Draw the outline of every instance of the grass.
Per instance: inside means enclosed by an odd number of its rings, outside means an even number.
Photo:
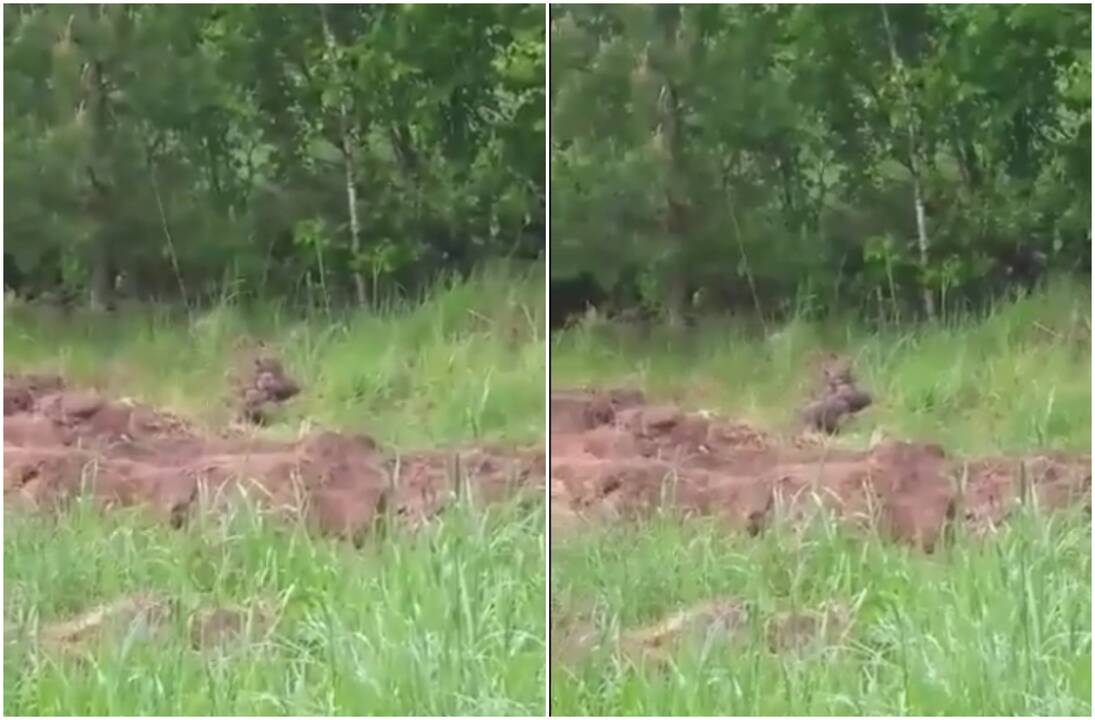
[[[475,509],[459,503],[418,533],[396,529],[375,535],[361,548],[311,536],[302,528],[244,507],[232,514],[203,514],[183,531],[170,530],[131,510],[103,513],[82,501],[55,518],[6,512],[4,529],[5,715],[541,715],[545,704],[545,555],[543,506],[513,503]],[[276,307],[246,309],[227,303],[189,319],[159,309],[131,308],[106,316],[65,317],[34,307],[11,307],[5,310],[5,371],[57,371],[71,380],[161,406],[215,427],[229,418],[224,371],[237,338],[245,334],[270,340],[305,390],[278,424],[265,432],[286,437],[316,426],[371,434],[382,442],[412,449],[484,440],[516,444],[542,444],[544,429],[543,271],[517,277],[503,270],[488,270],[465,282],[447,283],[419,304],[333,317],[299,317]],[[190,650],[185,627],[177,622],[163,642],[107,645],[88,664],[49,656],[28,641],[37,628],[134,591],[163,593],[187,611],[215,604],[270,603],[279,619],[272,636],[260,643],[213,656]]]
[[[654,623],[669,612],[710,598],[730,596],[743,599],[762,616],[790,607],[817,608],[827,601],[861,605],[846,642],[817,654],[792,655],[769,652],[762,637],[749,637],[744,647],[715,646],[707,655],[699,649],[677,656],[670,670],[640,669],[604,656],[552,670],[552,713],[565,716],[682,715],[838,715],[1091,716],[1091,541],[1088,519],[1065,514],[1048,520],[1032,516],[1014,523],[991,543],[958,543],[933,556],[843,534],[838,528],[817,527],[802,535],[773,532],[759,540],[730,536],[705,522],[680,523],[661,518],[636,530],[613,527],[557,544],[552,553],[553,591],[563,603],[581,603],[610,637],[621,629]]]
[[[561,715],[1091,715],[1091,516],[1080,510],[1047,516],[1028,509],[988,541],[960,538],[931,555],[847,532],[822,518],[801,532],[778,527],[757,539],[730,535],[706,521],[658,516],[640,524],[597,528],[552,541],[552,592],[558,607],[589,619],[609,640],[625,629],[645,626],[702,600],[732,595],[745,601],[762,616],[787,608],[818,608],[827,601],[860,606],[851,631],[841,644],[813,654],[773,654],[756,632],[741,646],[685,649],[668,669],[640,668],[601,653],[552,670],[551,712]],[[854,324],[793,322],[765,336],[728,321],[709,321],[688,332],[585,324],[552,338],[552,386],[637,386],[655,398],[744,418],[766,427],[783,427],[803,398],[812,355],[824,351],[847,352],[880,402],[859,419],[844,443],[862,447],[876,430],[900,438],[939,441],[951,452],[977,454],[1055,449],[1090,452],[1091,422],[1090,290],[1059,283],[1036,295],[1003,304],[984,317],[953,318],[943,325],[872,332]]]
[[[495,266],[466,281],[443,283],[419,303],[387,307],[379,311],[305,316],[274,305],[249,308],[226,302],[187,318],[170,308],[130,307],[118,313],[62,315],[28,305],[4,308],[4,370],[57,372],[77,383],[95,386],[181,413],[216,428],[231,418],[225,372],[231,369],[241,337],[266,339],[306,391],[284,412],[281,433],[312,425],[367,431],[379,441],[404,446],[423,446],[475,440],[542,443],[544,427],[544,285],[542,267],[517,276],[511,271]]]
[[[552,387],[576,385],[623,385],[636,387],[686,406],[716,410],[769,427],[786,427],[816,380],[816,358],[825,351],[848,354],[863,385],[873,392],[877,400],[863,420],[851,428],[846,440],[853,444],[865,442],[873,431],[941,443],[954,452],[992,453],[1052,447],[1064,450],[1089,451],[1091,442],[1091,289],[1060,281],[1041,293],[1004,304],[985,317],[957,316],[944,324],[875,331],[851,322],[813,323],[795,319],[765,336],[729,319],[711,318],[688,330],[618,328],[598,321],[552,336]]]
[[[270,598],[281,620],[270,641],[217,657],[191,651],[183,626],[160,643],[105,648],[90,665],[39,654],[17,636],[5,645],[5,715],[525,715],[542,713],[544,685],[544,588],[543,511],[503,507],[476,512],[461,507],[418,535],[395,535],[360,549],[314,538],[300,528],[284,528],[254,512],[207,522],[200,528],[171,533],[128,512],[103,515],[84,505],[51,522],[25,516],[7,516],[4,548],[6,624],[31,629],[45,620],[70,617],[93,605],[136,591],[160,591],[192,610],[214,602],[249,605]]]

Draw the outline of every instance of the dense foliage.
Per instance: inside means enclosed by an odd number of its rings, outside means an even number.
[[[679,312],[693,306],[742,307],[769,314],[853,306],[877,316],[933,315],[975,303],[1051,271],[1089,273],[1091,246],[1091,9],[1089,5],[723,6],[556,6],[551,14],[551,181],[553,294],[568,287],[589,294],[575,279],[591,275],[604,295]]]
[[[537,5],[477,6],[352,5],[202,6],[75,6],[5,6],[4,11],[5,280],[30,294],[59,288],[85,292],[94,305],[107,305],[119,291],[133,297],[197,301],[214,293],[289,296],[299,301],[368,300],[394,289],[410,292],[443,271],[466,270],[488,257],[537,257],[544,243],[544,9]]]

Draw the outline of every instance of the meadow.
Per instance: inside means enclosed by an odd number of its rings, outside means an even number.
[[[361,547],[312,534],[243,503],[230,512],[200,513],[182,530],[173,530],[135,510],[103,511],[81,499],[56,515],[6,511],[4,519],[5,714],[114,715],[531,715],[543,713],[545,684],[545,537],[543,504],[514,502],[485,506],[461,502],[418,530],[393,527],[368,538]],[[168,410],[214,432],[233,420],[225,375],[243,337],[265,340],[304,389],[261,434],[281,440],[324,429],[368,434],[387,448],[422,449],[486,442],[515,446],[542,446],[544,434],[544,290],[542,268],[525,271],[493,268],[465,280],[441,282],[424,297],[359,312],[303,312],[272,303],[249,307],[230,298],[189,316],[174,308],[128,307],[99,315],[7,302],[4,321],[4,372],[57,372],[70,383]],[[194,651],[180,622],[154,644],[125,638],[80,661],[49,654],[34,641],[40,628],[127,593],[156,592],[186,610],[217,602],[244,606],[260,602],[273,610],[275,629],[260,641],[213,654]]]
[[[643,666],[608,650],[552,664],[552,713],[575,715],[1091,715],[1091,529],[1089,512],[1079,508],[1049,515],[1027,505],[990,538],[966,537],[960,530],[932,554],[849,531],[821,515],[805,529],[775,526],[756,538],[728,533],[705,520],[681,521],[667,512],[637,523],[596,526],[552,539],[551,584],[555,614],[583,618],[607,641],[711,598],[737,597],[759,617],[832,603],[855,609],[853,623],[840,641],[804,652],[774,652],[757,626],[739,644],[697,643],[676,654],[668,665]],[[552,388],[583,386],[641,388],[651,399],[714,412],[768,429],[788,430],[824,353],[845,353],[877,400],[838,441],[842,447],[864,448],[880,437],[941,443],[952,454],[977,456],[1058,450],[1091,453],[1091,290],[1068,282],[1056,282],[1035,294],[1012,298],[981,314],[954,314],[934,325],[870,327],[856,321],[794,319],[778,328],[712,318],[682,331],[590,319],[552,337]]]

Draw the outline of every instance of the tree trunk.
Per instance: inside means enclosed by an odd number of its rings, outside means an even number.
[[[979,160],[976,148],[970,137],[962,132],[963,125],[958,116],[952,118],[949,122],[952,146],[956,155],[963,181],[970,192],[976,191],[981,186],[981,175],[979,165]]]
[[[688,280],[684,264],[684,250],[687,210],[684,204],[674,199],[673,194],[669,193],[667,200],[665,231],[672,245],[672,253],[670,257],[670,267],[667,275],[666,304],[669,324],[673,326],[683,325],[685,308],[688,302]]]
[[[360,228],[358,214],[356,205],[357,201],[353,170],[354,166],[353,147],[345,128],[345,109],[343,109],[343,128],[342,139],[347,201],[350,222],[351,242],[351,250],[355,263],[360,256]],[[365,305],[367,300],[366,291],[363,277],[359,270],[355,270],[353,274],[358,305]]]
[[[114,272],[111,249],[113,218],[112,189],[96,175],[94,165],[103,163],[94,161],[86,167],[89,184],[89,199],[88,204],[94,228],[91,239],[90,262],[89,305],[94,310],[102,310],[113,306]],[[93,157],[98,161],[109,158],[106,98],[102,62],[97,60],[90,62],[89,105],[92,128]]]
[[[149,174],[151,188],[153,192],[165,241],[165,245],[178,286],[181,298],[185,307],[190,308],[189,297],[182,274],[178,255],[170,228],[162,196],[160,192],[156,172],[155,152],[150,145],[146,152],[146,164]]]
[[[918,245],[922,272],[926,272],[929,264],[928,253],[930,244],[928,236],[922,191],[919,160],[919,147],[912,115],[912,106],[905,80],[903,65],[897,50],[893,32],[885,5],[880,5],[893,65],[899,76],[899,87],[902,93],[905,106],[909,114],[906,118],[906,131],[908,143],[908,164],[913,184],[914,205],[917,228]],[[934,298],[931,289],[926,286],[921,288],[925,312],[930,320],[934,320],[936,316]]]
[[[687,276],[684,264],[688,222],[687,201],[681,197],[679,184],[683,182],[682,162],[683,146],[678,90],[665,68],[660,68],[663,75],[662,100],[659,104],[659,122],[664,136],[669,168],[666,192],[666,220],[664,228],[670,247],[666,296],[668,319],[671,325],[683,324],[683,315],[687,300]],[[680,21],[680,8],[676,6],[661,6],[657,9],[662,23],[664,46],[667,55],[673,55]]]
[[[100,227],[94,239],[95,246],[92,251],[89,285],[89,305],[92,310],[99,311],[109,309],[113,304],[114,276],[108,244],[110,240],[104,236],[104,228]]]
[[[356,189],[354,179],[354,144],[349,119],[349,115],[344,93],[345,87],[337,62],[335,38],[330,28],[325,6],[321,4],[319,8],[330,62],[337,82],[340,96],[339,105],[339,121],[340,147],[343,158],[347,204],[350,224],[351,242],[351,252],[355,263],[360,255],[360,228],[357,207]],[[363,277],[360,271],[354,270],[353,275],[357,303],[364,306],[367,301],[366,291]]]
[[[389,129],[392,145],[396,149],[396,153],[401,169],[408,180],[413,180],[417,178],[419,164],[419,160],[408,125],[402,122],[390,125]]]

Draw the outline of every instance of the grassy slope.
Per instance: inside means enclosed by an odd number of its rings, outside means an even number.
[[[355,313],[332,319],[322,315],[303,319],[274,306],[245,312],[233,305],[221,305],[187,322],[165,311],[145,308],[114,314],[65,318],[30,307],[6,308],[4,328],[4,371],[55,371],[76,382],[90,384],[180,412],[216,427],[230,419],[225,372],[230,368],[237,339],[248,335],[269,340],[306,391],[282,415],[281,433],[297,431],[302,423],[368,431],[381,441],[412,447],[483,439],[542,444],[544,420],[544,289],[541,271],[517,278],[501,269],[486,270],[467,283],[445,284],[419,304],[372,313]]]
[[[359,551],[247,513],[225,518],[204,517],[198,527],[179,533],[148,523],[135,513],[100,514],[80,504],[55,522],[9,514],[5,517],[4,598],[6,624],[4,703],[5,714],[540,714],[544,705],[544,510],[502,506],[483,511],[459,507],[419,535],[389,534]],[[485,439],[516,443],[542,443],[544,420],[543,283],[539,272],[517,279],[503,272],[487,272],[470,281],[440,289],[420,306],[330,320],[296,321],[273,309],[247,314],[225,305],[187,324],[152,311],[129,311],[96,320],[62,320],[25,307],[5,313],[5,370],[53,371],[217,425],[227,419],[224,373],[234,340],[245,331],[272,340],[306,390],[271,434],[290,435],[314,425],[369,432],[382,441],[410,448]],[[162,645],[114,648],[87,667],[37,657],[20,633],[130,591],[166,592],[186,607],[272,598],[284,617],[270,644],[209,661],[187,649],[184,627]]]
[[[1078,511],[1047,519],[1023,515],[990,543],[960,542],[931,557],[845,534],[823,522],[801,534],[773,531],[759,540],[724,536],[702,520],[684,524],[660,517],[640,528],[606,528],[557,542],[552,554],[552,587],[566,608],[592,615],[605,633],[649,623],[680,607],[719,595],[742,596],[763,612],[817,606],[827,600],[863,603],[846,649],[824,656],[775,656],[757,640],[744,649],[682,655],[676,670],[661,674],[622,667],[607,657],[553,673],[552,708],[558,714],[859,714],[1091,714],[1091,543],[1089,518]],[[762,425],[781,426],[801,400],[810,352],[821,349],[845,351],[854,356],[863,379],[880,399],[845,441],[862,446],[876,428],[898,437],[937,440],[954,452],[982,453],[1057,448],[1089,452],[1091,432],[1090,295],[1088,290],[1058,284],[1042,295],[1004,306],[988,318],[963,320],[944,327],[889,333],[792,323],[766,341],[749,337],[732,324],[711,325],[683,336],[660,332],[641,337],[604,328],[579,328],[553,340],[553,385],[613,384],[644,387],[652,395],[751,419]]]
[[[859,378],[876,394],[876,403],[847,436],[850,443],[864,442],[876,428],[897,436],[942,442],[953,452],[1019,451],[1048,447],[1087,451],[1091,441],[1091,385],[1090,290],[1062,282],[1039,295],[1001,306],[987,318],[960,318],[941,326],[875,332],[848,324],[819,325],[795,320],[760,339],[732,321],[714,320],[683,334],[658,329],[643,335],[596,326],[577,328],[552,338],[552,385],[612,384],[634,385],[687,406],[715,409],[774,428],[788,424],[816,377],[810,359],[822,351],[844,352],[854,360]]]

